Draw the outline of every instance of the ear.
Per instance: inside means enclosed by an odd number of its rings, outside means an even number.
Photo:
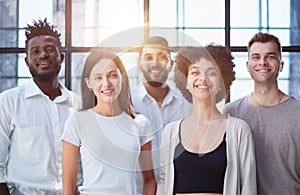
[[[27,55],[24,59],[25,62],[28,67],[29,65],[28,59]]]
[[[248,61],[246,61],[246,63],[247,71],[250,72],[250,69]]]
[[[284,65],[284,61],[281,61],[279,71],[282,72],[283,70]]]
[[[84,79],[87,86],[87,88],[91,89],[89,88],[91,88],[90,85],[90,79],[86,77],[85,79]]]
[[[174,61],[171,59],[170,58],[169,68],[168,66],[168,70],[170,73],[173,69],[174,65]]]
[[[64,54],[61,53],[60,56],[60,62],[61,64],[64,60]]]

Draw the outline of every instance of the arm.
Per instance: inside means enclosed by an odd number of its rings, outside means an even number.
[[[79,147],[76,146],[65,141],[62,141],[62,173],[63,191],[63,195],[75,195],[77,191],[77,179],[78,163]]]
[[[149,141],[141,147],[141,152],[139,158],[140,166],[142,171],[143,181],[143,195],[155,195],[156,191],[156,184],[154,172],[153,168],[152,151],[152,143],[153,142]]]
[[[0,194],[3,195],[9,195],[10,194],[7,186],[6,183],[0,183]]]
[[[239,149],[240,159],[239,158],[240,164],[240,170],[241,176],[240,174],[241,188],[241,195],[252,195],[257,193],[256,184],[256,167],[254,151],[254,147],[252,135],[250,129],[246,124],[243,130],[245,133],[242,140],[241,141]]]
[[[11,122],[11,115],[13,114],[13,110],[8,109],[3,105],[8,105],[8,103],[5,98],[2,95],[0,98],[0,194],[3,195],[8,195],[10,194],[5,180],[5,171],[7,163],[7,160],[9,152],[10,142],[11,132],[10,128]]]

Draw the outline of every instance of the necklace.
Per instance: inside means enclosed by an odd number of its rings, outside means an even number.
[[[277,104],[281,103],[282,100],[284,96],[284,92],[283,94],[279,89],[280,94],[281,92],[281,98],[280,96],[279,100]]]

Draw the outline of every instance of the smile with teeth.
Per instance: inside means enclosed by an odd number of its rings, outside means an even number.
[[[110,90],[103,90],[100,92],[106,95],[110,94],[114,91],[112,89]]]
[[[208,86],[204,85],[196,85],[196,88],[201,89],[208,89]]]
[[[271,71],[270,70],[264,69],[260,69],[255,71],[259,72],[264,73]]]

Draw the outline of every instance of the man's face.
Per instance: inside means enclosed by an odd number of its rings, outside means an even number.
[[[64,55],[60,53],[59,44],[58,40],[51,36],[46,35],[42,35],[33,38],[29,41],[27,47],[28,49],[26,54],[25,61],[34,79],[41,82],[51,82],[56,79],[59,73],[64,57]]]
[[[170,55],[167,49],[157,46],[158,47],[152,46],[148,46],[144,47],[141,53],[139,64],[140,69],[143,73],[145,79],[150,85],[155,86],[160,86],[164,84],[168,78],[169,73],[172,68],[171,64]]]
[[[283,65],[283,61],[281,61],[280,53],[279,53],[277,44],[273,42],[268,42],[264,43],[258,42],[256,42],[250,47],[249,52],[249,59],[247,63],[247,68],[255,82],[261,83],[276,82],[279,72],[282,71]]]

